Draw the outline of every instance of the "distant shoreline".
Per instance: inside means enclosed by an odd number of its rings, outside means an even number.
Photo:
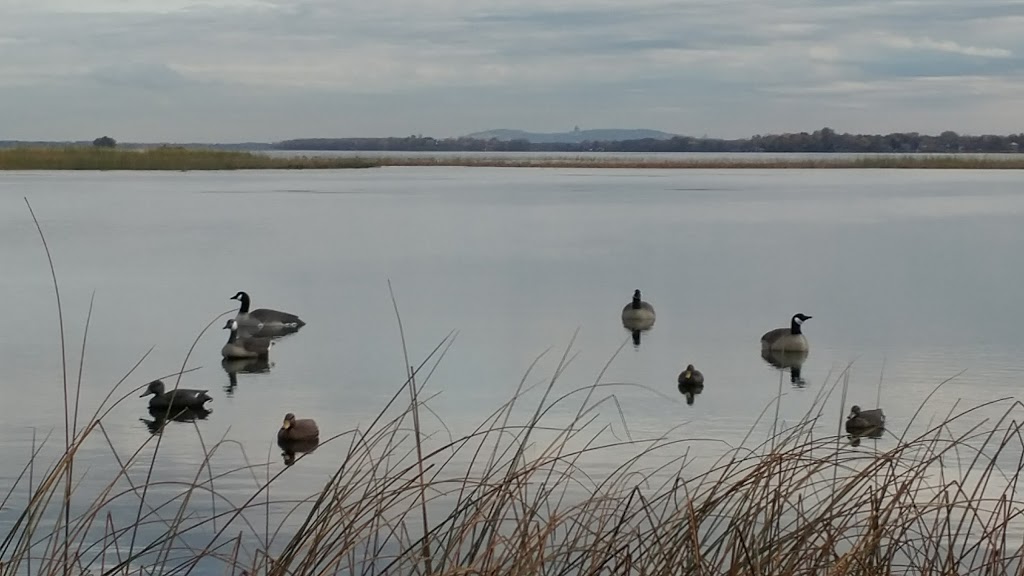
[[[512,154],[462,155],[409,155],[380,153],[329,155],[316,151],[305,154],[299,151],[286,155],[274,155],[263,152],[230,151],[175,147],[159,147],[147,149],[108,149],[92,147],[21,147],[0,149],[0,170],[94,170],[181,171],[204,170],[264,170],[341,169],[387,167],[443,167],[627,169],[961,169],[1024,170],[1024,154],[993,157],[976,154],[905,154],[823,157],[794,154],[790,158],[783,154],[759,158],[741,154],[709,154],[705,157],[632,157],[614,154],[585,156]]]

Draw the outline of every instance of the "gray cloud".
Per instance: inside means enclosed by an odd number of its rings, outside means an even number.
[[[498,126],[550,131],[579,126],[653,127],[683,133],[731,136],[832,126],[839,130],[1004,131],[1010,128],[1024,81],[1022,72],[1024,7],[1013,1],[979,0],[969,3],[950,0],[857,1],[655,0],[522,0],[433,1],[235,0],[206,1],[20,0],[0,23],[0,116],[5,138],[91,138],[102,131],[124,140],[250,140],[308,136],[422,134],[445,136]]]

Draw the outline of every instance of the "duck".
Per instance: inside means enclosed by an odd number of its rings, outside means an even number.
[[[138,397],[142,398],[152,394],[153,396],[149,401],[150,410],[184,409],[205,410],[204,405],[207,401],[212,401],[212,397],[207,394],[208,390],[200,390],[179,388],[165,393],[165,385],[160,379],[152,381],[148,384],[145,392]]]
[[[229,338],[222,348],[222,357],[235,359],[242,358],[266,358],[273,343],[270,338],[253,336],[246,333],[239,334],[239,325],[236,319],[229,319],[223,328],[230,330]]]
[[[277,439],[279,444],[285,444],[289,443],[311,441],[319,438],[319,430],[316,422],[312,419],[297,419],[293,413],[289,412],[285,416],[281,427],[278,432]]]
[[[628,329],[632,331],[649,329],[654,325],[656,317],[653,306],[649,303],[642,300],[640,289],[635,289],[632,301],[623,308],[621,317],[623,325]]]
[[[678,382],[679,386],[685,386],[690,387],[703,386],[704,380],[703,374],[700,371],[696,370],[692,364],[688,364],[685,370],[678,375]]]
[[[240,301],[240,306],[235,318],[241,328],[255,335],[260,334],[271,334],[295,332],[306,324],[303,320],[293,314],[276,310],[263,308],[250,311],[251,297],[244,291],[239,291],[229,299]]]
[[[872,431],[879,431],[884,428],[885,421],[885,417],[882,409],[863,410],[857,405],[851,406],[851,412],[846,421],[845,426],[848,433],[853,434],[861,434]]]
[[[774,352],[809,352],[809,342],[802,332],[802,324],[813,317],[801,313],[797,313],[791,317],[791,324],[789,328],[779,328],[769,331],[762,335],[761,340],[762,351],[767,350]]]

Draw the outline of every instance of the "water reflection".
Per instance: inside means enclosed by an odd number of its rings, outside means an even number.
[[[801,375],[801,369],[808,356],[808,351],[773,351],[766,348],[762,348],[761,353],[761,358],[774,367],[780,370],[790,369],[790,380],[793,385],[801,388],[806,386],[806,382]]]
[[[165,408],[148,408],[149,415],[154,419],[150,420],[143,418],[138,419],[145,424],[151,434],[157,434],[161,432],[166,423],[170,421],[188,423],[198,420],[204,420],[213,412],[204,408],[175,408],[169,411]]]
[[[278,440],[278,445],[282,450],[282,454],[283,463],[287,466],[293,465],[296,459],[297,454],[312,453],[319,445],[319,438],[315,437],[310,439],[288,440]]]
[[[224,387],[226,395],[230,397],[233,396],[234,390],[238,385],[237,374],[241,373],[252,374],[260,374],[269,372],[273,364],[268,358],[256,358],[230,359],[224,358],[221,363],[222,368],[229,378],[229,384]]]

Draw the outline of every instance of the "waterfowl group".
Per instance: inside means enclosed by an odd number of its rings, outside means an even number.
[[[296,332],[307,324],[295,314],[265,308],[250,310],[251,298],[245,291],[239,291],[229,299],[240,301],[239,310],[233,318],[228,319],[223,328],[229,331],[228,339],[221,349],[222,366],[229,375],[231,382],[229,393],[237,384],[237,372],[260,373],[269,370],[269,352],[276,339]],[[167,419],[184,422],[205,418],[211,412],[204,407],[206,403],[212,401],[207,390],[199,390],[178,388],[168,391],[161,380],[155,380],[147,384],[141,397],[152,396],[148,407],[154,421],[143,420],[152,433],[159,433]],[[319,429],[313,419],[296,419],[295,414],[288,412],[277,435],[278,444],[285,450],[285,464],[292,465],[296,453],[313,451],[319,443]]]

